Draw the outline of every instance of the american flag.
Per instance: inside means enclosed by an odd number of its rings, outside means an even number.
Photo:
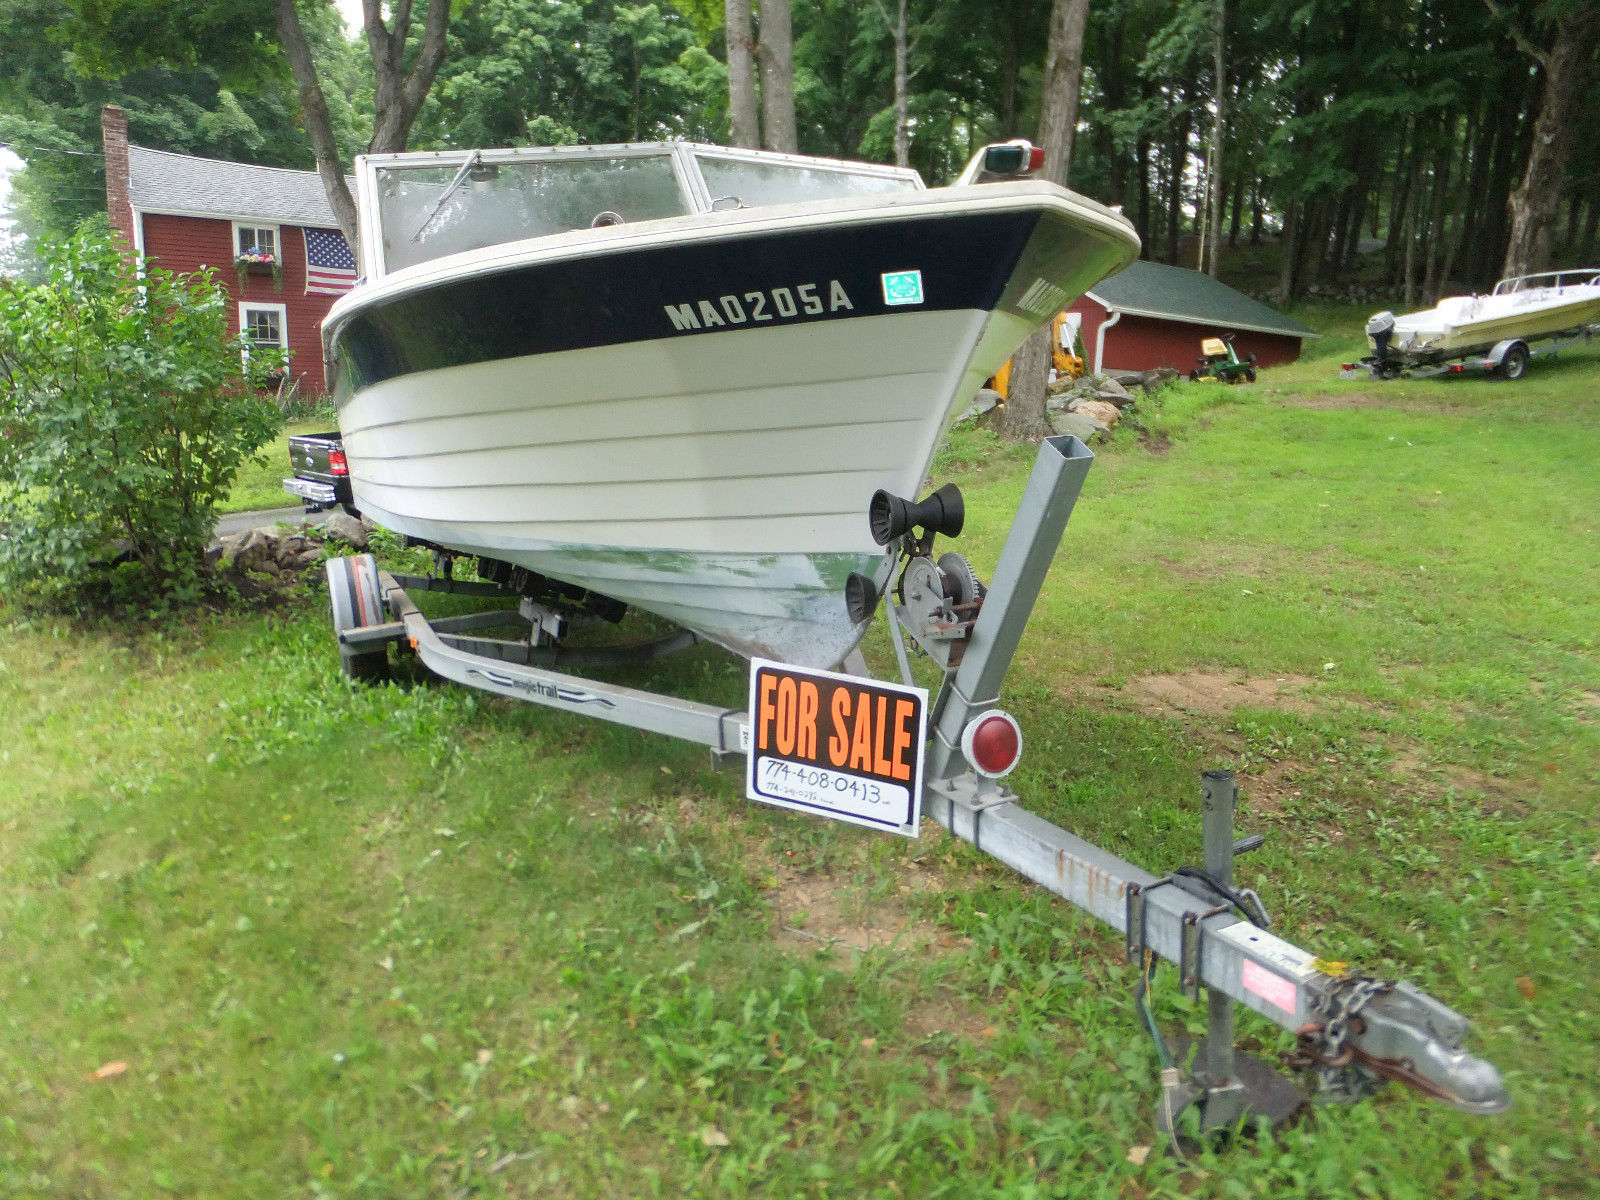
[[[337,230],[303,229],[306,248],[306,294],[338,294],[351,289],[357,275],[353,254],[341,233]]]

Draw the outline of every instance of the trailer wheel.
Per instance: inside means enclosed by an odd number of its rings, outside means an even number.
[[[335,636],[350,630],[383,623],[385,612],[378,581],[376,562],[371,554],[331,558],[325,565],[328,582]],[[339,645],[341,671],[352,680],[378,681],[388,677],[388,660],[386,644],[359,648],[350,646],[341,641]]]
[[[1521,379],[1527,372],[1530,361],[1529,351],[1525,345],[1519,342],[1508,348],[1502,360],[1499,371],[1500,375],[1509,382]]]
[[[1191,370],[1188,374],[1188,378],[1190,382],[1198,382],[1200,378],[1200,372],[1197,370]]]
[[[1257,378],[1257,374],[1253,366],[1247,367],[1244,374],[1247,382],[1252,383],[1256,382]]]

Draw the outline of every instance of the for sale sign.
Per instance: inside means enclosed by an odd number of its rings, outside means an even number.
[[[752,661],[749,706],[750,743],[747,758],[747,796],[757,801],[914,837],[918,837],[928,694],[927,690],[757,659]]]

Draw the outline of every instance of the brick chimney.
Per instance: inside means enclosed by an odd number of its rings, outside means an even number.
[[[134,221],[130,192],[128,120],[126,111],[116,105],[107,105],[102,112],[101,124],[105,156],[107,213],[113,233],[123,241],[126,251],[130,256],[135,252]]]

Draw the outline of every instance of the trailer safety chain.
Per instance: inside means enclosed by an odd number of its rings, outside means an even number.
[[[1302,1026],[1297,1032],[1297,1047],[1287,1060],[1290,1066],[1316,1070],[1319,1097],[1330,1103],[1351,1104],[1374,1095],[1386,1082],[1377,1070],[1357,1060],[1358,1048],[1350,1042],[1352,1027],[1360,1023],[1362,1012],[1373,999],[1393,989],[1393,981],[1352,973],[1338,979],[1325,991],[1308,997],[1308,1007],[1317,1020]]]

